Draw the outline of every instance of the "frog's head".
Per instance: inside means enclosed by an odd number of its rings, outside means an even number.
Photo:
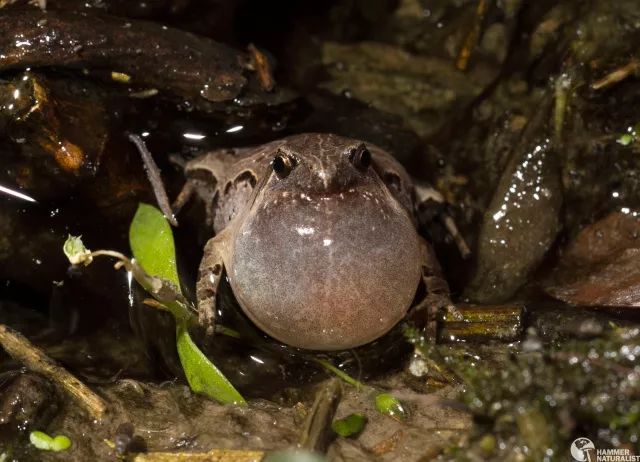
[[[265,188],[276,193],[284,191],[293,193],[297,192],[313,196],[344,192],[350,188],[375,183],[377,178],[375,171],[371,168],[372,160],[372,155],[367,145],[363,142],[333,135],[324,135],[290,138],[275,151],[271,164],[273,174]]]
[[[323,350],[347,349],[373,341],[387,332],[405,315],[414,297],[420,276],[420,242],[409,211],[396,200],[375,171],[375,159],[366,143],[333,135],[303,135],[286,139],[273,153],[269,173],[248,214],[241,224],[234,242],[233,260],[229,273],[232,288],[245,312],[262,330],[285,343],[303,348]]]

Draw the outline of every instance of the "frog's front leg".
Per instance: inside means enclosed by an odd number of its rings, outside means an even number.
[[[200,264],[196,288],[198,319],[199,325],[204,329],[205,333],[208,337],[212,336],[214,332],[218,290],[225,266],[224,262],[225,258],[225,252],[227,245],[227,233],[223,232],[209,239],[204,249],[204,254]]]
[[[422,278],[425,288],[425,296],[414,309],[418,312],[422,312],[426,314],[426,324],[425,328],[428,338],[431,342],[435,342],[437,338],[437,323],[439,315],[443,309],[453,312],[457,311],[450,298],[450,293],[448,284],[444,278],[439,264],[431,246],[425,241],[421,239],[421,268]]]

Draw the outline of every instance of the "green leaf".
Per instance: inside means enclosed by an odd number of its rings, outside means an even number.
[[[51,451],[60,451],[68,449],[71,445],[71,440],[67,437],[63,435],[58,435],[54,438],[41,431],[32,431],[29,436],[31,444],[37,448],[37,449]]]
[[[134,256],[138,263],[149,274],[169,281],[179,288],[180,284],[176,265],[174,241],[171,228],[164,216],[158,209],[150,205],[141,203],[130,225],[129,236],[130,245]]]
[[[334,432],[340,436],[344,437],[348,437],[353,436],[359,434],[363,430],[367,420],[365,416],[361,414],[355,413],[349,415],[345,418],[336,420],[332,424],[332,428]]]
[[[50,450],[53,440],[50,436],[43,432],[39,431],[32,431],[29,437],[31,444],[38,449],[45,450]]]
[[[246,401],[226,378],[206,356],[199,349],[190,337],[185,323],[179,323],[177,327],[177,348],[180,360],[188,382],[190,387],[194,392],[203,394],[216,400],[223,404],[234,404],[245,405]]]
[[[388,415],[392,417],[403,421],[406,417],[406,412],[400,401],[389,393],[381,393],[375,396],[375,406],[377,411],[383,414]]]
[[[146,204],[140,204],[131,224],[129,234],[130,244],[134,256],[140,266],[149,274],[170,281],[179,291],[179,280],[176,266],[174,241],[170,226],[160,211],[154,207]],[[226,378],[196,345],[191,338],[188,332],[188,324],[185,317],[179,314],[185,309],[178,302],[174,302],[167,307],[176,319],[176,329],[177,349],[184,372],[190,387],[194,392],[199,393],[225,404],[238,404],[245,405],[246,401]]]
[[[67,437],[63,435],[57,435],[54,439],[53,437],[53,442],[51,447],[53,451],[60,451],[68,449],[71,445],[71,440]]]

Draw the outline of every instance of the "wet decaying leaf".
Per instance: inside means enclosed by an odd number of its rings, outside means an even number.
[[[631,214],[619,212],[614,212],[603,219],[587,227],[579,233],[568,247],[551,279],[547,284],[546,291],[551,295],[570,304],[589,306],[640,307],[640,220]]]
[[[72,87],[33,72],[24,72],[0,84],[0,126],[4,127],[9,136],[2,144],[7,144],[6,165],[16,184],[41,199],[63,196],[82,179],[94,176],[101,162],[108,131],[106,110],[102,102],[93,95],[80,97]]]
[[[392,114],[409,115],[414,130],[421,135],[432,133],[437,127],[435,119],[432,123],[436,126],[430,126],[429,113],[438,113],[444,110],[454,110],[478,94],[483,89],[480,85],[488,83],[490,75],[481,77],[479,81],[471,80],[461,72],[451,69],[450,61],[429,57],[415,56],[399,48],[374,42],[354,45],[344,45],[336,43],[326,43],[323,50],[323,62],[333,79],[324,86],[336,93],[347,91],[356,98]]]
[[[394,9],[384,2],[376,7],[355,4],[350,6],[372,23],[373,40],[353,42],[348,30],[336,35],[344,41],[338,42],[328,40],[322,44],[321,63],[330,77],[321,84],[332,92],[349,96],[388,113],[401,115],[408,126],[421,136],[432,136],[461,114],[465,109],[495,78],[506,53],[505,44],[513,30],[515,13],[520,9],[517,1],[507,6],[487,2],[479,17],[477,2],[432,5],[416,0],[403,0]],[[454,65],[466,42],[470,48],[464,66],[458,69]],[[345,5],[335,7],[334,15],[345,14],[349,7]],[[476,40],[467,41],[473,35]]]
[[[184,98],[196,99],[201,97],[212,102],[228,101],[238,96],[249,83],[251,73],[249,56],[214,41],[153,23],[110,17],[68,12],[62,13],[11,9],[3,12],[3,19],[0,28],[0,48],[3,52],[0,62],[0,70],[31,67],[47,67],[54,66],[98,68],[123,73],[130,77],[133,85],[167,90]]]
[[[554,241],[560,226],[560,209],[562,202],[562,194],[556,149],[546,129],[550,111],[549,104],[544,102],[526,129],[520,143],[516,145],[494,193],[493,197],[485,212],[479,237],[476,274],[466,291],[472,299],[484,303],[500,302],[509,298],[526,280],[531,271],[537,267]]]
[[[333,43],[325,43],[323,51],[323,63],[327,68],[333,80],[323,85],[332,92],[339,93],[348,92],[354,97],[386,112],[407,116],[413,130],[422,136],[432,134],[446,119],[436,120],[433,114],[441,114],[444,110],[454,111],[460,108],[482,90],[482,85],[488,83],[491,77],[490,69],[482,70],[486,74],[478,76],[478,80],[472,80],[459,71],[451,68],[450,61],[433,57],[415,56],[397,47],[380,43],[371,42],[352,45]]]

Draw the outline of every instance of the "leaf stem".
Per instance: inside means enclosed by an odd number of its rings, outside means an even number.
[[[353,386],[357,389],[362,389],[366,388],[366,385],[354,378],[349,375],[345,372],[341,370],[328,361],[323,359],[317,358],[312,358],[313,361],[320,365],[328,371],[332,373],[342,380],[346,383]]]

